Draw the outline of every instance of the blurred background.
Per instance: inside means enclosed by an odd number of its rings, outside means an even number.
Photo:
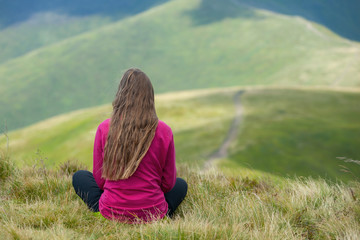
[[[155,89],[158,116],[172,127],[175,135],[178,164],[201,169],[229,138],[229,128],[237,134],[230,142],[227,152],[214,162],[219,169],[229,174],[285,176],[321,176],[327,179],[348,181],[360,175],[360,167],[355,160],[360,158],[360,2],[356,0],[339,1],[331,0],[167,0],[109,0],[105,1],[65,0],[0,0],[0,92],[1,148],[8,148],[18,165],[31,164],[42,158],[48,166],[56,166],[63,161],[76,160],[92,166],[92,145],[97,125],[110,116],[112,101],[122,74],[130,67],[138,67],[150,77]],[[241,123],[231,128],[234,118]]]

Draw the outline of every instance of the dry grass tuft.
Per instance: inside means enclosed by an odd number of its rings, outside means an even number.
[[[65,175],[72,176],[76,171],[81,170],[87,170],[87,166],[84,164],[79,162],[78,160],[74,159],[70,159],[60,165],[59,168],[59,173]]]

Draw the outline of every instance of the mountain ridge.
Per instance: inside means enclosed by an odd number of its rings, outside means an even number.
[[[41,49],[9,63],[0,65],[1,103],[0,115],[2,120],[7,119],[11,130],[57,114],[89,106],[94,106],[110,101],[117,85],[116,81],[127,68],[135,66],[145,71],[151,78],[157,93],[179,90],[246,85],[328,85],[359,86],[359,71],[357,67],[358,60],[354,56],[360,53],[360,44],[355,43],[351,46],[319,25],[314,27],[335,41],[326,41],[304,28],[299,28],[298,18],[279,15],[274,13],[270,16],[259,10],[253,18],[230,17],[207,25],[196,25],[195,18],[203,19],[208,8],[197,11],[202,2],[170,1],[135,16],[101,28]],[[244,11],[231,7],[232,2],[228,1],[217,9],[219,16],[223,17],[230,11],[240,14]],[[286,31],[294,31],[289,36]],[[350,47],[354,53],[349,54]]]

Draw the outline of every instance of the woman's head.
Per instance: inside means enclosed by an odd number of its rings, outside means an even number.
[[[120,82],[116,96],[113,102],[113,108],[122,108],[124,105],[126,110],[138,112],[144,111],[143,112],[153,111],[155,115],[154,100],[154,91],[150,80],[146,74],[140,70],[135,68],[131,68],[125,72]]]
[[[114,100],[112,104],[113,108],[108,136],[104,151],[104,159],[102,173],[103,178],[111,180],[125,179],[131,176],[136,170],[151,144],[153,137],[154,137],[158,121],[155,109],[154,100],[154,92],[150,80],[145,73],[138,69],[132,68],[125,72],[120,82],[119,87]]]

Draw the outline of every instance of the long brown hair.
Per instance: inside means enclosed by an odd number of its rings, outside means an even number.
[[[102,176],[104,179],[113,180],[126,179],[133,175],[149,148],[154,137],[158,122],[158,120],[155,109],[154,98],[154,91],[150,80],[146,74],[140,70],[135,68],[131,68],[125,72],[120,82],[118,90],[114,100],[112,104],[113,108],[107,140],[104,151],[104,157],[102,169]]]

